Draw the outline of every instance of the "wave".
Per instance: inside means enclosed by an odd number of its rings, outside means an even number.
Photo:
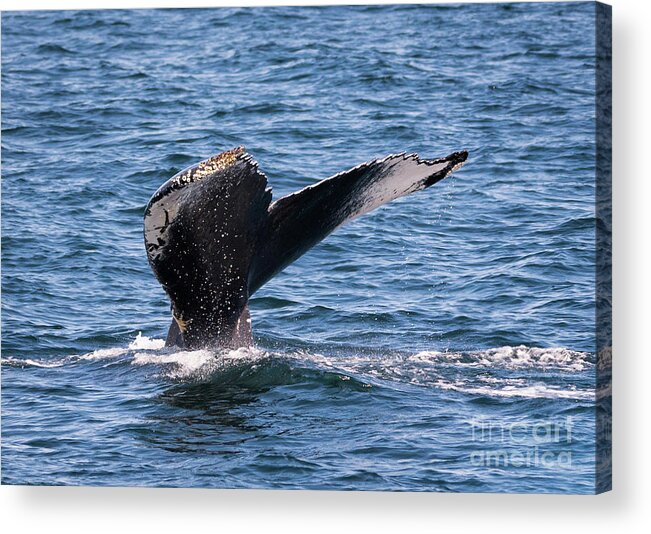
[[[36,49],[38,53],[46,53],[67,54],[73,54],[73,51],[61,45],[54,43],[47,43],[39,45]]]
[[[501,367],[509,369],[526,368],[533,368],[546,369],[553,368],[570,372],[575,371],[581,371],[594,366],[593,357],[590,353],[574,351],[566,348],[540,348],[522,346],[506,346],[479,351],[453,352],[424,351],[414,355],[411,359],[427,361],[434,363],[453,363],[457,365],[492,367]]]
[[[196,351],[182,351],[169,354],[144,353],[140,352],[135,353],[132,362],[133,365],[167,365],[171,364],[175,366],[174,370],[167,375],[171,378],[188,378],[194,376],[201,370],[203,376],[210,375],[217,360],[216,354],[208,350],[198,350]]]
[[[3,366],[14,367],[30,367],[51,368],[60,367],[66,364],[59,360],[48,361],[28,359],[24,359],[12,357],[4,357],[3,355],[1,362]]]
[[[150,338],[139,333],[135,339],[125,347],[103,348],[85,354],[42,360],[3,357],[2,364],[14,367],[28,367],[53,368],[82,363],[112,360],[119,364],[152,369],[155,377],[176,382],[205,382],[251,386],[270,386],[314,380],[327,384],[346,384],[359,388],[415,386],[438,390],[450,390],[473,396],[592,400],[596,397],[594,388],[580,388],[565,379],[555,381],[553,376],[582,373],[595,367],[594,355],[565,348],[543,348],[520,346],[506,346],[477,351],[423,351],[412,354],[385,353],[379,354],[338,353],[327,355],[302,351],[290,352],[274,352],[252,347],[229,350],[183,350],[165,347],[164,339]]]
[[[453,383],[454,382],[438,381],[437,386],[442,389],[452,390],[468,394],[493,397],[507,397],[561,399],[590,400],[595,401],[595,391],[592,389],[580,389],[575,386],[566,386],[562,387],[558,386],[542,384],[536,384],[524,385],[520,387],[513,385],[505,384],[498,381],[499,386],[480,386],[474,385],[461,381]]]
[[[139,333],[135,339],[126,347],[106,348],[97,350],[79,355],[73,355],[60,358],[35,360],[27,358],[5,357],[2,358],[2,365],[14,367],[25,367],[56,368],[86,360],[86,361],[103,360],[117,358],[123,356],[128,355],[130,351],[139,350],[158,350],[164,347],[165,341],[161,339],[150,338]]]

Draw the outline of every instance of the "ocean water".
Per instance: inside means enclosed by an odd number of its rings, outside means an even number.
[[[593,492],[595,488],[595,373],[610,360],[595,356],[595,9],[593,3],[553,3],[174,10],[8,12],[2,14],[2,483],[10,484],[342,489],[477,492]],[[183,351],[162,347],[170,320],[169,303],[146,263],[142,232],[143,209],[157,187],[185,166],[242,143],[258,161],[278,197],[364,161],[404,150],[435,158],[463,148],[471,152],[465,168],[432,188],[392,203],[341,228],[261,289],[250,301],[256,347],[231,351]]]

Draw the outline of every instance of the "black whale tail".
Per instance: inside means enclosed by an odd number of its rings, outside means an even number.
[[[250,318],[247,305],[249,297],[266,282],[343,224],[392,200],[426,188],[438,182],[460,167],[467,158],[467,151],[456,152],[444,158],[429,160],[420,159],[416,154],[399,154],[362,164],[272,202],[267,180],[252,157],[241,147],[210,158],[180,172],[165,183],[152,197],[145,211],[144,234],[148,259],[156,276],[171,299],[174,320],[166,344],[197,348],[208,346],[235,347],[251,344]]]

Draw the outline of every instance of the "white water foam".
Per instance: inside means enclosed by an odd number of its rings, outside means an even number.
[[[170,354],[144,353],[139,352],[134,355],[132,365],[139,365],[139,366],[152,364],[157,365],[165,365],[174,364],[175,370],[167,375],[176,378],[182,378],[191,376],[204,367],[211,367],[215,360],[215,355],[211,352],[207,350],[198,350],[196,351],[182,351]]]
[[[522,345],[514,347],[510,346],[488,349],[483,351],[451,352],[428,351],[420,352],[411,357],[411,360],[435,363],[450,363],[461,366],[499,367],[508,369],[527,368],[552,368],[572,372],[582,371],[593,366],[588,353],[575,351],[565,348],[546,348],[528,347]]]
[[[164,348],[165,344],[165,340],[161,339],[150,338],[146,336],[142,336],[140,331],[134,341],[129,344],[129,350],[158,350]]]
[[[150,338],[139,333],[127,347],[105,348],[81,355],[52,360],[3,358],[3,363],[15,367],[34,367],[53,368],[81,361],[113,360],[120,358],[134,366],[157,366],[159,376],[177,380],[217,379],[215,373],[235,371],[235,379],[243,372],[255,371],[264,360],[276,358],[296,362],[289,365],[348,375],[359,376],[363,381],[371,377],[384,381],[456,391],[467,394],[497,397],[547,398],[559,398],[583,400],[595,400],[595,389],[579,389],[572,385],[558,385],[531,381],[526,374],[527,370],[577,373],[594,367],[589,354],[562,348],[511,347],[507,346],[478,351],[422,351],[412,355],[391,354],[369,355],[337,355],[327,356],[300,351],[293,353],[273,353],[254,348],[242,348],[234,350],[199,350],[191,351],[165,348],[164,339]],[[491,372],[498,369],[521,370],[523,375],[516,377],[491,376]]]
[[[24,359],[9,357],[2,357],[2,365],[7,365],[13,367],[30,367],[49,368],[53,368],[60,367],[66,364],[67,359],[60,360],[44,361],[39,361],[31,359]]]
[[[415,386],[459,391],[463,393],[496,397],[546,398],[561,398],[583,400],[595,400],[595,388],[580,388],[566,384],[558,385],[553,383],[558,372],[572,374],[594,369],[595,365],[589,353],[574,351],[564,348],[541,348],[520,346],[514,347],[506,346],[479,351],[453,351],[424,351],[411,355],[401,355],[397,354],[348,356],[329,358],[329,366],[347,372],[399,383],[407,383]],[[500,370],[516,371],[519,376],[499,376]],[[551,383],[541,382],[540,375],[549,374]],[[538,377],[534,384],[529,376],[533,370]]]
[[[165,345],[165,341],[161,339],[150,338],[146,336],[143,336],[140,331],[135,339],[125,348],[116,348],[100,349],[82,355],[77,358],[84,360],[99,360],[115,358],[125,355],[130,351],[141,350],[157,350],[162,349]]]
[[[99,349],[92,352],[81,355],[76,358],[83,360],[98,360],[115,358],[123,355],[127,353],[129,349],[123,348],[110,348],[106,349]]]
[[[97,360],[114,359],[126,355],[131,351],[138,350],[158,350],[164,347],[165,341],[161,339],[151,338],[144,336],[139,332],[135,339],[126,347],[119,347],[99,349],[91,352],[79,355],[73,355],[55,359],[40,360],[15,358],[13,357],[2,357],[2,364],[17,367],[25,367],[56,368],[80,361],[92,361]]]
[[[506,385],[502,387],[474,386],[463,381],[449,382],[442,380],[438,380],[435,385],[442,389],[453,390],[463,393],[495,397],[512,397],[535,398],[591,400],[595,400],[595,394],[594,390],[586,390],[578,389],[573,386],[569,386],[565,389],[555,386],[540,384],[536,384],[520,387],[512,385]]]
[[[247,364],[253,368],[260,359],[269,356],[269,353],[253,348],[241,348],[232,350],[212,351],[208,350],[180,351],[169,353],[160,353],[152,352],[146,353],[136,352],[131,363],[138,366],[149,365],[171,365],[172,369],[163,374],[168,377],[177,379],[192,378],[203,378],[219,369],[229,368],[234,365]]]

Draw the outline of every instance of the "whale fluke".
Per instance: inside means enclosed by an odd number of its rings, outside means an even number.
[[[426,188],[438,182],[460,167],[468,156],[464,150],[436,160],[421,159],[415,154],[397,154],[362,164],[272,202],[271,189],[257,162],[240,147],[207,159],[180,172],[163,184],[150,200],[145,211],[144,238],[149,263],[172,302],[173,321],[166,343],[194,349],[207,346],[236,347],[252,344],[251,323],[247,303],[252,294],[274,276],[343,224],[392,200]]]

